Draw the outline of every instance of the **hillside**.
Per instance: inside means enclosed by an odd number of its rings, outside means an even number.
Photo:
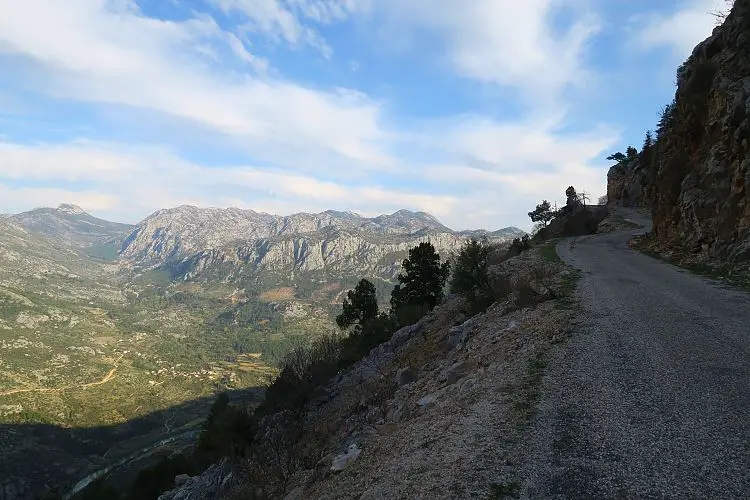
[[[523,457],[524,435],[534,411],[543,369],[551,349],[564,339],[573,310],[570,301],[576,275],[556,259],[552,246],[541,246],[507,258],[502,252],[493,254],[494,264],[485,269],[490,280],[497,285],[494,305],[476,314],[465,297],[453,295],[414,324],[399,329],[356,362],[327,380],[313,378],[321,364],[331,363],[324,351],[311,350],[306,367],[293,364],[267,392],[265,407],[254,422],[254,435],[232,442],[241,449],[230,463],[220,462],[193,478],[182,476],[176,489],[159,497],[165,500],[184,498],[233,498],[252,495],[263,498],[311,499],[316,498],[350,498],[499,497],[517,494],[517,461]],[[294,379],[304,387],[295,389]],[[164,484],[173,484],[169,476]]]

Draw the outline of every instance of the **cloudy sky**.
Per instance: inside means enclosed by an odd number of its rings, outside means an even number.
[[[559,200],[570,183],[596,197],[605,192],[608,153],[641,144],[644,131],[654,126],[659,110],[674,94],[674,70],[715,26],[710,12],[720,0],[239,0],[0,0],[0,212],[14,212],[71,201],[104,218],[134,223],[156,209],[184,204],[247,208],[281,214],[338,209],[373,215],[403,208],[429,211],[454,229],[530,226],[526,214],[541,198]]]

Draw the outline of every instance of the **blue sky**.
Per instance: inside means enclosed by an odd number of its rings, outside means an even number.
[[[185,204],[246,208],[280,214],[335,209],[374,215],[404,208],[429,211],[454,229],[530,226],[526,214],[541,198],[559,200],[569,184],[596,197],[605,193],[608,154],[632,144],[640,146],[645,130],[653,127],[660,107],[673,98],[675,69],[711,31],[715,21],[709,13],[725,3],[715,0],[301,0],[0,0],[0,212],[14,212],[66,202],[78,204],[97,216],[133,223],[157,209]]]

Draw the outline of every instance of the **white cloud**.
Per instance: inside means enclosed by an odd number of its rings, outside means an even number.
[[[649,50],[658,47],[669,47],[675,55],[683,59],[690,55],[696,45],[710,35],[716,24],[716,18],[710,13],[726,11],[726,2],[722,0],[692,0],[683,1],[677,10],[665,16],[656,16],[648,19],[645,26],[638,34],[638,41],[641,47]]]
[[[552,116],[528,121],[499,122],[479,117],[472,117],[461,120],[452,120],[450,124],[445,124],[439,129],[430,129],[429,135],[433,148],[441,148],[467,163],[504,172],[517,172],[534,168],[543,168],[587,162],[597,157],[617,140],[618,133],[606,127],[600,127],[588,132],[575,134],[559,132],[557,129],[563,125],[563,117]]]
[[[439,216],[448,215],[458,202],[455,196],[414,192],[371,185],[345,185],[287,171],[262,169],[254,166],[236,165],[210,168],[186,161],[167,151],[149,147],[139,148],[114,144],[79,141],[65,145],[23,145],[7,142],[0,143],[0,155],[3,159],[3,167],[0,171],[0,181],[34,181],[34,188],[11,188],[9,183],[4,186],[3,208],[11,210],[27,209],[44,204],[55,205],[61,202],[73,202],[90,209],[100,210],[116,218],[132,222],[158,209],[187,203],[205,206],[226,206],[233,204],[256,209],[260,207],[293,207],[293,211],[320,211],[332,208],[352,209],[369,214],[391,212],[404,207],[432,212]],[[85,181],[87,188],[80,193],[55,187],[73,181]]]
[[[379,122],[379,105],[359,94],[344,90],[318,91],[285,81],[213,70],[204,55],[215,47],[216,39],[230,43],[230,50],[241,53],[245,61],[255,58],[228,33],[222,32],[213,20],[204,16],[181,22],[163,21],[142,16],[132,10],[114,9],[111,4],[93,0],[79,0],[63,3],[51,0],[0,0],[0,51],[20,55],[38,63],[38,69],[27,77],[30,88],[63,98],[98,103],[112,103],[148,109],[186,119],[239,139],[250,152],[266,161],[285,160],[291,147],[296,155],[322,166],[354,161],[362,163],[387,161],[387,156],[380,148],[379,142],[383,137]]]
[[[371,8],[371,0],[286,0],[290,7],[298,11],[307,18],[323,24],[329,24],[333,22],[340,22],[345,20],[353,14],[359,14],[369,12]]]
[[[344,21],[351,15],[369,10],[369,0],[210,0],[226,13],[241,13],[246,21],[242,31],[248,33],[264,34],[277,42],[283,41],[292,46],[308,45],[317,49],[326,57],[332,56],[332,49],[314,27],[303,21],[309,20],[319,24],[327,24]]]
[[[446,50],[450,63],[458,74],[488,83],[512,86],[537,99],[554,99],[565,86],[582,84],[586,78],[586,68],[584,62],[586,44],[599,29],[599,20],[579,2],[568,4],[568,8],[575,9],[574,21],[565,27],[556,26],[556,15],[563,4],[555,0],[446,0],[438,4],[430,0],[385,0],[377,5],[386,12],[394,29],[400,31],[424,30],[438,36],[438,50]],[[386,36],[399,38],[404,35],[388,31]]]
[[[433,165],[420,172],[423,178],[457,192],[466,193],[462,198],[461,214],[451,214],[448,221],[465,227],[467,219],[481,221],[489,227],[497,227],[492,221],[507,219],[525,227],[530,223],[524,218],[527,211],[542,199],[563,201],[565,188],[572,184],[579,190],[598,196],[606,192],[606,169],[609,165],[603,161],[603,153],[611,149],[620,139],[618,132],[607,127],[600,127],[584,134],[564,134],[557,129],[564,124],[562,116],[552,116],[545,119],[514,123],[502,123],[480,118],[469,118],[429,130],[421,140],[428,148],[444,150],[443,158],[452,158],[452,162]]]

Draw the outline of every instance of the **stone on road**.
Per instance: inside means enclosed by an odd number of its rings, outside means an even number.
[[[529,431],[523,496],[533,498],[750,498],[750,295],[694,275],[634,251],[626,243],[636,232],[593,235],[562,242],[557,251],[567,263],[583,271],[577,292],[581,307],[580,318],[569,340],[552,356],[545,376],[537,417]],[[629,212],[629,218],[638,218],[637,213]]]

